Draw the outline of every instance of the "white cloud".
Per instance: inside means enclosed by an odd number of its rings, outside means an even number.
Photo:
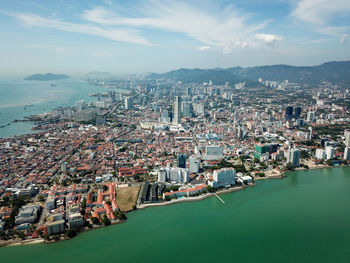
[[[28,13],[6,13],[15,18],[21,23],[26,26],[31,27],[37,27],[54,29],[62,31],[77,33],[92,35],[103,37],[111,40],[131,43],[152,46],[154,45],[142,37],[138,34],[138,30],[130,29],[125,29],[103,28],[98,26],[79,24],[67,22],[55,19],[45,18],[34,14]]]
[[[283,37],[279,36],[280,35],[267,34],[261,33],[257,33],[259,34],[255,34],[255,38],[258,40],[260,40],[264,42],[265,43],[269,44],[274,43],[274,42],[283,40]]]
[[[297,3],[295,8],[292,13],[294,17],[302,21],[314,24],[323,25],[327,23],[332,17],[336,15],[340,15],[344,14],[347,15],[350,10],[350,0],[302,0]]]
[[[226,53],[235,48],[244,48],[254,42],[254,33],[267,25],[270,21],[265,21],[254,24],[248,22],[249,15],[236,9],[232,6],[217,12],[206,9],[200,6],[194,6],[188,3],[176,1],[159,1],[155,0],[144,4],[132,10],[138,15],[135,17],[124,16],[103,7],[98,7],[91,10],[85,10],[83,14],[83,18],[91,22],[106,26],[124,26],[140,28],[153,28],[168,31],[182,33],[198,41],[206,46],[219,47]]]
[[[349,38],[349,34],[345,33],[347,34],[342,35],[340,38],[339,43],[341,44],[345,44],[346,43],[348,38]]]
[[[350,7],[350,0],[300,0],[294,7],[293,11],[291,13],[292,17],[293,17],[299,21],[305,23],[314,31],[321,34],[333,36],[338,36],[342,35],[347,32],[350,28],[349,26],[332,26],[331,24],[332,20],[338,17],[349,17]]]
[[[211,49],[211,47],[209,46],[201,46],[197,47],[197,50],[202,51],[207,51]]]

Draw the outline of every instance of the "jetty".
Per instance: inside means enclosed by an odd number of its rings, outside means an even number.
[[[225,204],[224,200],[221,198],[215,193],[213,194],[224,204]]]

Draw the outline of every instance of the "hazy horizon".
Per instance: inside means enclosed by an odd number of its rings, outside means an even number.
[[[117,1],[76,1],[60,0],[48,3],[38,0],[29,2],[16,0],[2,3],[0,10],[0,33],[2,40],[0,44],[0,76],[20,76],[48,72],[81,75],[91,71],[103,71],[115,74],[141,74],[151,72],[160,73],[181,68],[223,68],[239,66],[245,67],[265,65],[284,64],[299,66],[308,66],[319,65],[325,62],[350,60],[350,46],[349,42],[350,24],[350,1],[342,0],[269,0],[264,2],[249,0],[245,2],[221,0],[187,1],[137,0],[121,2]]]

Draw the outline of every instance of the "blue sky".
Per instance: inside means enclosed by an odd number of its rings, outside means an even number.
[[[126,0],[76,1],[72,0],[38,1],[0,0],[0,74],[27,74],[41,72],[50,72],[80,74],[93,70],[106,71],[114,73],[131,73],[162,72],[183,67],[192,68],[196,67],[205,68],[216,67],[249,66],[272,64],[315,65],[328,61],[350,59],[350,0],[268,0],[260,1],[201,0],[174,1],[164,0]]]

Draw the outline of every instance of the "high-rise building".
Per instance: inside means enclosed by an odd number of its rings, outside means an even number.
[[[325,150],[321,149],[316,149],[315,158],[318,160],[324,160],[326,156]]]
[[[234,168],[223,168],[225,169],[216,170],[214,171],[213,176],[213,180],[209,180],[207,184],[215,188],[224,187],[228,186],[235,185],[236,172]]]
[[[200,169],[200,161],[194,156],[190,156],[189,159],[189,169],[190,173],[198,173]]]
[[[306,118],[307,122],[313,122],[315,119],[315,112],[310,111],[308,112],[307,113],[307,120]]]
[[[343,159],[349,161],[350,159],[350,147],[346,147],[344,151],[344,154]]]
[[[128,110],[133,109],[134,105],[133,102],[133,98],[131,97],[125,97],[124,102],[125,106],[124,104],[126,110]]]
[[[344,133],[345,137],[345,145],[346,147],[350,147],[350,131],[348,130],[347,129]]]
[[[332,146],[328,146],[325,148],[326,156],[326,160],[329,160],[334,159],[334,147]]]
[[[77,111],[81,111],[85,109],[86,109],[86,104],[85,100],[78,100],[80,101],[76,101],[75,106]]]
[[[269,146],[265,145],[263,145],[259,143],[260,144],[256,144],[255,147],[254,158],[256,158],[260,160],[261,156],[267,153],[268,155],[269,151]]]
[[[242,127],[240,126],[238,126],[236,131],[236,135],[238,139],[242,139],[244,136],[244,131]]]
[[[174,117],[173,122],[176,126],[177,125],[181,124],[181,97],[177,96],[176,96],[174,100]]]
[[[185,168],[173,167],[165,167],[167,168],[160,169],[160,170],[158,173],[158,181],[161,182],[168,182],[183,183],[187,183],[189,180],[189,173],[190,175],[189,169]]]
[[[298,107],[295,107],[294,111],[294,115],[296,119],[300,118],[301,113],[302,109],[300,106],[296,106]]]
[[[285,115],[286,119],[292,119],[293,115],[293,106],[287,106],[285,110]]]
[[[293,167],[297,167],[300,166],[300,150],[299,150],[295,148],[291,148],[288,150],[287,159],[287,163],[290,163]]]
[[[177,157],[177,167],[184,168],[186,168],[186,155],[184,154],[178,154]]]
[[[183,101],[185,102],[182,102],[182,116],[185,117],[192,117],[192,111],[193,113],[192,106],[191,102],[187,101]]]

